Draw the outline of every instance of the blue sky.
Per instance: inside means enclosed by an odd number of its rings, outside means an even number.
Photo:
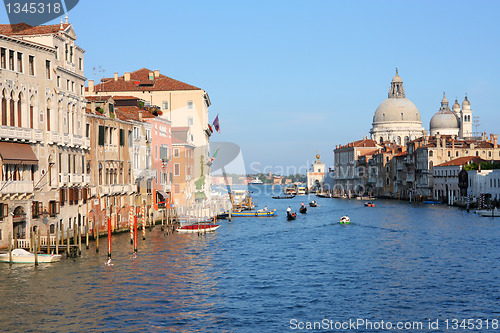
[[[85,49],[85,69],[87,78],[98,79],[102,75],[91,70],[101,65],[107,76],[143,68],[160,69],[161,73],[204,89],[209,93],[212,102],[210,120],[219,114],[222,133],[213,135],[212,140],[239,143],[248,171],[252,162],[277,169],[292,166],[298,168],[311,162],[318,150],[327,166],[333,164],[333,147],[367,136],[375,109],[386,97],[396,66],[404,82],[406,96],[418,107],[426,130],[433,114],[438,111],[444,91],[452,104],[457,96],[460,104],[467,92],[474,114],[480,117],[479,131],[499,133],[500,24],[498,19],[500,1],[201,1],[105,1],[83,0],[68,14],[78,36],[77,44]],[[6,11],[0,10],[1,22],[7,23]]]

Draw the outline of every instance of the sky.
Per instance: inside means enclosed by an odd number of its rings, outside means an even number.
[[[73,24],[77,37],[77,44],[85,50],[85,76],[94,80],[143,68],[159,69],[162,74],[204,89],[211,98],[210,122],[219,114],[221,133],[212,134],[211,141],[233,142],[240,146],[247,172],[267,171],[291,173],[295,170],[304,172],[318,152],[326,166],[332,166],[335,146],[368,137],[374,111],[386,98],[396,66],[404,83],[406,98],[412,101],[420,112],[424,128],[428,130],[430,118],[438,111],[444,91],[452,105],[456,97],[461,105],[466,93],[475,116],[479,116],[479,131],[499,134],[500,42],[500,1],[308,1],[236,1],[82,0],[69,14],[69,22]],[[5,11],[0,9],[0,22],[9,23]]]

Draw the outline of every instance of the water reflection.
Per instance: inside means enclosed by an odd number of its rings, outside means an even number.
[[[3,307],[0,316],[3,331],[133,331],[226,332],[286,331],[291,318],[306,320],[365,318],[384,320],[421,320],[449,315],[483,318],[498,316],[500,267],[499,223],[454,209],[440,206],[409,205],[395,201],[377,201],[375,208],[366,208],[361,201],[316,198],[320,207],[308,209],[308,213],[292,223],[285,220],[286,206],[297,207],[308,198],[300,197],[290,200],[272,200],[263,195],[257,196],[259,204],[278,209],[278,218],[236,218],[231,223],[224,221],[216,233],[204,235],[167,235],[158,228],[148,233],[146,241],[139,240],[138,258],[133,258],[128,234],[115,236],[112,243],[114,267],[105,266],[106,247],[96,254],[93,242],[89,250],[83,250],[83,258],[65,259],[58,263],[36,267],[25,265],[0,265],[0,295]],[[347,211],[353,222],[347,226],[339,225],[338,220]]]

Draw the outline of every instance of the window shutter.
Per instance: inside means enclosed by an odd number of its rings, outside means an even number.
[[[41,212],[43,212],[43,204],[42,202],[38,202],[38,206],[37,215],[40,215]]]
[[[104,146],[105,129],[105,127],[103,126],[99,126],[99,132],[98,145]]]
[[[120,129],[120,146],[125,146],[125,131],[122,129]]]
[[[6,204],[2,204],[2,212],[0,212],[1,216],[2,215],[1,217],[7,217],[8,215],[8,205]]]
[[[55,202],[55,213],[58,214],[60,213],[60,206],[58,202]]]
[[[33,201],[32,204],[32,216],[34,219],[37,215],[37,208],[38,206],[36,201]]]

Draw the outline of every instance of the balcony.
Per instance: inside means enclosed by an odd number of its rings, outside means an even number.
[[[39,142],[43,141],[43,130],[37,130],[29,128],[25,128],[6,126],[0,126],[0,139],[11,139],[15,141],[28,142]]]
[[[71,143],[71,139],[69,135],[70,134],[65,133],[64,135],[63,133],[63,137],[62,140],[64,145],[70,145]]]
[[[69,175],[67,174],[60,174],[59,176],[59,180],[60,186],[67,185],[69,181]]]
[[[32,181],[8,181],[10,182],[1,181],[0,184],[1,193],[4,194],[30,193],[34,192],[33,191],[34,186]]]
[[[84,142],[83,138],[80,136],[74,135],[72,138],[72,144],[75,146],[83,146]]]
[[[83,178],[84,178],[82,174],[69,174],[69,182],[74,185],[79,185],[83,182]]]
[[[85,176],[84,174],[84,178],[83,182],[86,184],[84,185],[89,185],[91,181],[91,176],[90,174],[86,174]]]

